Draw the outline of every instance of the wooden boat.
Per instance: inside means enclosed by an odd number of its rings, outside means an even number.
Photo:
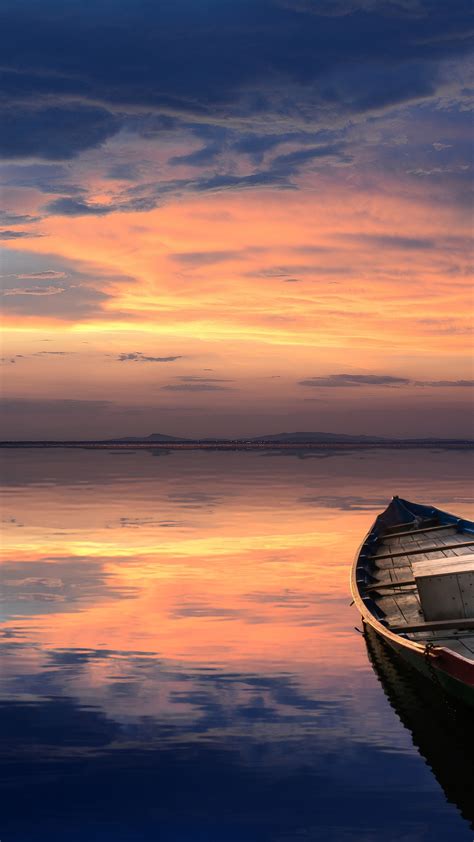
[[[474,707],[474,523],[430,506],[421,505],[394,497],[385,511],[378,516],[359,549],[352,569],[351,588],[354,601],[362,616],[364,624],[370,626],[397,653],[435,683],[440,690]]]

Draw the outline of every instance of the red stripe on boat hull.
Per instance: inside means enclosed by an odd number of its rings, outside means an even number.
[[[460,681],[467,686],[474,688],[474,662],[470,662],[458,657],[453,653],[445,650],[443,651],[433,652],[432,657],[433,666],[437,669]]]

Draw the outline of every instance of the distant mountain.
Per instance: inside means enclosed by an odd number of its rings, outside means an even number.
[[[223,442],[227,441],[252,443],[269,442],[294,443],[355,443],[382,442],[388,440],[380,437],[319,432],[283,432],[276,434],[271,434],[248,438],[243,437],[228,439],[223,437],[195,439],[174,436],[158,433],[153,433],[146,437],[126,437],[110,440],[111,443],[173,443],[198,441],[205,442]]]
[[[437,443],[455,443],[455,439],[416,438],[404,439],[364,435],[303,431],[295,431],[251,437],[227,438],[223,437],[209,438],[187,438],[158,433],[153,433],[145,437],[127,437],[110,439],[99,443],[111,445],[116,444],[181,444],[213,446],[213,444],[223,446],[229,445],[244,446],[264,444],[283,445],[332,445],[380,445],[389,444],[393,446]]]
[[[297,452],[313,448],[342,448],[346,447],[377,448],[426,448],[473,449],[474,441],[460,438],[395,438],[361,435],[305,431],[276,433],[256,437],[224,438],[187,438],[158,433],[153,433],[147,436],[124,437],[105,440],[66,440],[0,441],[0,448],[31,447],[65,447],[110,448],[128,445],[145,448],[150,447],[177,449],[181,446],[187,449],[220,450],[263,450],[268,449]]]
[[[189,439],[158,433],[153,433],[146,437],[126,437],[108,440],[111,443],[142,443],[151,442],[149,443],[184,442],[189,441]]]
[[[352,435],[335,433],[315,432],[282,432],[282,433],[266,435],[248,439],[248,441],[259,442],[264,442],[301,443],[358,443],[381,442],[388,440],[382,437],[359,435]]]

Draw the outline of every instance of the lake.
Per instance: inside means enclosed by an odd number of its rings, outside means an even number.
[[[355,552],[375,517],[394,493],[472,518],[472,460],[467,452],[434,450],[285,453],[124,451],[14,450],[2,452],[3,535],[0,705],[2,803],[0,833],[1,842],[86,842],[279,842],[472,841],[474,786],[472,758],[463,759],[462,728],[437,747],[437,735],[446,733],[443,716],[412,680],[356,630],[361,620],[350,603],[349,574]]]

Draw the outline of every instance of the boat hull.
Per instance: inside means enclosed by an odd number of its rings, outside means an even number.
[[[441,653],[427,653],[423,650],[417,651],[407,647],[403,642],[395,641],[390,637],[382,633],[363,617],[364,625],[370,625],[377,635],[390,646],[392,650],[408,664],[434,683],[440,691],[474,708],[474,666],[445,650]]]
[[[363,589],[367,586],[367,562],[374,553],[375,543],[386,534],[385,530],[407,526],[416,518],[436,516],[440,523],[461,525],[463,531],[471,537],[474,533],[474,524],[432,507],[423,506],[394,498],[386,510],[376,520],[363,542],[358,552],[352,569],[351,580],[351,588],[354,601],[360,612],[365,627],[369,626],[397,655],[435,684],[439,691],[474,708],[474,660],[463,656],[444,645],[440,646],[422,642],[394,632],[390,628],[377,613],[375,604]]]

